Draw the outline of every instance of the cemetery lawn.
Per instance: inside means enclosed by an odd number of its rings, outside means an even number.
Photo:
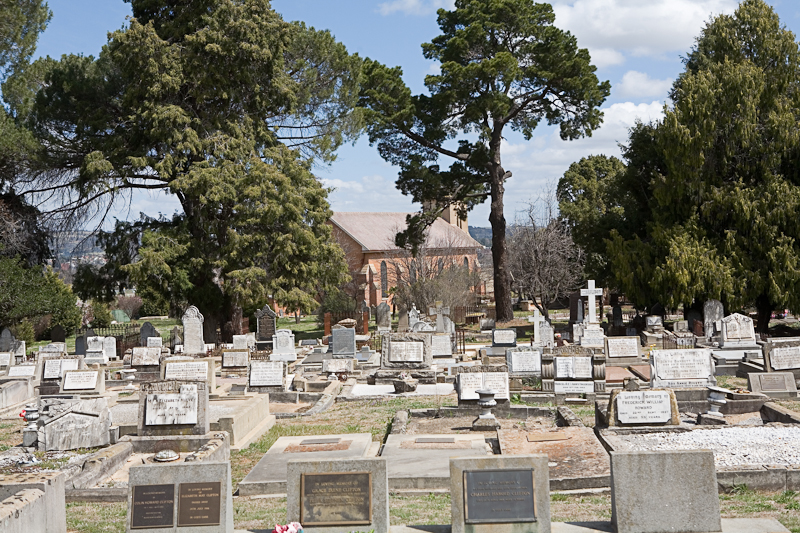
[[[732,389],[742,389],[747,390],[747,379],[737,377],[733,376],[716,376],[718,386],[723,388]]]
[[[385,442],[395,413],[399,410],[431,408],[446,406],[454,406],[458,403],[454,394],[437,398],[426,398],[422,399],[406,398],[350,402],[337,402],[330,409],[313,417],[302,417],[280,420],[258,440],[242,451],[231,453],[232,475],[233,488],[235,493],[239,483],[263,456],[277,439],[282,436],[304,436],[349,433],[371,433],[373,442]]]
[[[800,412],[800,402],[796,401],[786,400],[775,400],[776,404],[789,410],[796,412]]]
[[[5,451],[12,447],[22,444],[22,435],[21,431],[25,425],[25,422],[20,418],[8,418],[0,420],[0,452]]]
[[[281,317],[277,318],[277,328],[282,329],[289,329],[293,331],[297,341],[307,339],[318,339],[324,337],[324,332],[323,327],[319,324],[315,315],[308,315],[301,318],[298,324],[293,317]]]

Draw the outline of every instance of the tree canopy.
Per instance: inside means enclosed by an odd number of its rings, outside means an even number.
[[[117,225],[117,235],[104,237],[112,268],[96,273],[106,300],[120,284],[138,283],[159,289],[174,302],[187,302],[199,306],[210,330],[241,317],[241,307],[259,305],[270,295],[289,307],[309,311],[320,288],[338,283],[345,271],[342,254],[330,240],[328,193],[310,171],[314,162],[331,162],[337,147],[361,130],[361,112],[355,111],[361,62],[327,32],[283,21],[266,0],[204,0],[199,2],[131,0],[134,15],[127,28],[112,33],[98,58],[69,55],[46,65],[43,81],[24,117],[43,147],[33,168],[27,169],[34,184],[25,191],[32,196],[62,195],[60,206],[49,213],[84,220],[92,216],[104,216],[115,202],[128,200],[132,191],[157,191],[177,197],[182,210],[171,217],[143,217],[139,222]],[[91,277],[83,277],[82,288],[89,289]]]
[[[665,117],[660,123],[634,128],[625,154],[629,168],[618,176],[629,181],[624,187],[639,196],[627,209],[617,225],[607,233],[607,258],[618,287],[643,308],[658,301],[672,308],[709,298],[720,298],[730,310],[755,304],[759,313],[759,329],[765,332],[771,311],[780,305],[800,310],[800,225],[795,214],[800,206],[800,177],[798,173],[800,100],[799,82],[800,57],[794,35],[782,26],[776,13],[762,0],[744,0],[733,15],[719,15],[707,24],[685,61],[686,67],[674,84],[670,95],[673,105],[665,107]],[[635,231],[625,228],[628,220],[644,221],[631,224]]]
[[[424,241],[425,230],[446,206],[457,205],[461,216],[490,197],[495,298],[499,321],[512,318],[506,244],[506,223],[503,212],[505,182],[512,174],[502,165],[501,144],[507,127],[529,139],[540,122],[559,126],[562,139],[573,139],[589,134],[601,124],[602,114],[598,109],[611,90],[608,82],[598,82],[588,51],[578,47],[576,37],[554,26],[555,17],[551,6],[527,0],[456,0],[454,11],[438,10],[438,24],[442,34],[422,46],[425,58],[440,62],[441,73],[424,78],[429,94],[413,95],[401,78],[401,68],[390,68],[370,59],[364,62],[360,105],[367,110],[369,138],[384,159],[400,167],[397,187],[422,205],[433,202],[436,208],[408,218],[408,228],[397,236],[397,244],[416,250]],[[440,155],[454,160],[448,169],[439,166]]]

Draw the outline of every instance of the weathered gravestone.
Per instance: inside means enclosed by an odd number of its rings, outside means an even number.
[[[203,435],[209,432],[208,401],[209,394],[207,382],[203,381],[192,382],[182,381],[157,381],[141,383],[139,393],[138,436],[194,434]]]
[[[391,309],[389,305],[385,302],[381,302],[381,304],[377,306],[376,311],[376,322],[378,331],[382,332],[386,332],[391,330]]]
[[[549,533],[551,529],[548,455],[529,455],[463,458],[450,458],[451,533]]]
[[[420,321],[420,314],[417,309],[415,304],[412,304],[412,309],[408,311],[409,329],[413,327],[416,323]]]
[[[84,369],[85,365],[82,356],[76,356],[59,353],[54,353],[43,355],[40,360],[41,370],[40,384],[38,390],[38,395],[48,395],[59,394],[60,390],[61,380],[65,372],[72,370]]]
[[[179,327],[175,326],[170,332],[170,349],[174,352],[177,346],[182,344],[181,331]]]
[[[295,521],[301,523],[306,533],[337,533],[360,530],[378,533],[388,533],[390,524],[388,495],[389,491],[386,458],[355,458],[335,460],[289,460],[287,467],[287,522]]]
[[[249,365],[249,350],[227,350],[222,352],[222,361],[221,365],[224,373],[225,371],[232,372],[241,371]]]
[[[233,341],[233,350],[248,350],[248,344],[247,335],[233,335],[232,339]]]
[[[15,364],[15,358],[11,352],[0,352],[0,371],[6,370],[11,366]]]
[[[209,388],[212,392],[215,387],[215,380],[216,374],[214,370],[214,364],[213,360],[207,359],[194,359],[189,357],[179,356],[172,356],[161,361],[161,372],[160,379],[165,380],[188,381],[205,381],[209,383]]]
[[[726,317],[721,320],[722,332],[720,346],[725,348],[732,347],[753,347],[758,348],[756,341],[753,324],[753,320],[749,317],[738,313],[735,313]]]
[[[206,353],[205,344],[203,336],[203,327],[204,317],[195,306],[190,306],[186,311],[182,317],[184,338],[183,349],[183,353],[192,354]]]
[[[540,326],[540,339],[539,343],[542,347],[549,348],[553,348],[555,345],[555,334],[554,329],[551,324],[545,321]]]
[[[453,349],[451,336],[448,334],[431,334],[431,341],[432,357],[452,357],[453,353]]]
[[[612,523],[617,533],[661,533],[671,531],[678,531],[686,533],[709,533],[722,531],[714,455],[711,450],[681,450],[677,451],[610,451]]]
[[[148,337],[144,346],[149,347],[149,348],[156,347],[160,348],[163,347],[163,341],[162,337],[158,336],[156,337]]]
[[[430,368],[432,361],[431,335],[408,333],[403,334],[397,333],[385,335],[383,339],[383,344],[381,367],[387,369],[425,369]]]
[[[270,355],[270,359],[274,361],[280,361],[291,362],[297,360],[297,354],[295,348],[295,335],[291,330],[285,329],[279,329],[273,337],[272,340],[273,351]]]
[[[84,448],[91,448],[108,445],[110,441],[109,431],[111,423],[107,400],[103,398],[83,399],[57,398],[40,398],[38,405],[40,417],[38,422],[37,447],[40,451],[63,451]]]
[[[651,375],[651,388],[704,388],[710,386],[716,386],[716,379],[714,375],[714,364],[710,350],[704,349],[693,349],[691,350],[653,350],[650,357]]]
[[[136,368],[145,367],[156,367],[160,365],[161,348],[157,347],[132,347],[131,366]],[[153,371],[152,369],[148,369],[149,371]]]
[[[150,322],[146,322],[141,325],[140,331],[140,346],[148,346],[148,338],[155,337],[159,337],[160,339],[160,334],[154,326]]]
[[[504,365],[480,365],[471,367],[456,367],[457,377],[456,381],[459,404],[463,401],[479,400],[478,390],[495,390],[494,400],[510,400],[509,387],[509,376],[507,367]]]
[[[542,355],[539,348],[531,347],[515,347],[517,348],[508,349],[506,353],[506,358],[509,372],[512,377],[537,377],[541,376]]]
[[[398,332],[407,332],[409,329],[409,313],[405,307],[400,307],[398,314]]]
[[[55,325],[51,330],[50,336],[52,342],[66,342],[66,333],[64,328],[60,325]]]
[[[783,372],[761,373],[752,372],[748,374],[748,389],[753,392],[763,394],[772,398],[785,399],[789,398],[794,399],[798,397],[798,394],[795,377],[791,372]]]
[[[271,392],[282,392],[286,389],[287,367],[286,363],[282,361],[275,361],[253,360],[250,364],[248,375],[248,390],[252,392],[266,393]]]
[[[717,300],[709,300],[704,303],[703,312],[704,331],[706,339],[710,340],[715,336],[721,333],[719,325],[724,316],[724,309],[722,303]]]
[[[256,325],[257,329],[256,338],[256,342],[259,350],[263,350],[272,347],[273,337],[277,330],[276,314],[268,303],[263,308],[256,313]]]
[[[606,381],[605,370],[606,359],[604,353],[595,353],[592,349],[584,347],[571,345],[571,346],[556,347],[549,350],[545,349],[542,355],[542,391],[555,394],[557,403],[561,403],[569,397],[582,397],[590,400],[594,394],[605,392]]]
[[[26,363],[19,365],[12,365],[6,370],[3,377],[10,378],[36,378],[38,365],[33,363]]]
[[[331,333],[332,354],[334,358],[355,358],[356,348],[355,330],[351,328],[342,328],[340,329],[334,329]]]
[[[96,336],[86,338],[87,346],[85,360],[87,364],[93,364],[95,363],[103,365],[107,365],[109,361],[109,358],[105,350],[106,348],[105,337]]]
[[[764,345],[765,370],[768,372],[791,372],[795,377],[795,379],[800,379],[800,341],[796,341],[779,342],[773,338]]]
[[[75,355],[84,355],[85,357],[86,351],[86,335],[81,335],[76,337],[75,344]]]
[[[11,331],[7,327],[2,330],[0,334],[0,351],[13,351],[13,344],[16,339],[14,337]]]
[[[181,532],[234,533],[230,461],[222,462],[178,463],[135,466],[130,467],[128,487],[128,511],[126,517],[126,532],[148,533]]]
[[[677,402],[674,392],[670,390],[653,390],[631,391],[616,389],[611,392],[608,407],[608,425],[622,427],[680,425],[680,419]]]
[[[353,372],[355,368],[356,359],[324,359],[322,362],[322,372],[327,374],[336,373],[344,373],[348,374]]]

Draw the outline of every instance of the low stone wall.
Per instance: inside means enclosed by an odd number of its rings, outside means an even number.
[[[4,533],[55,533],[59,530],[47,529],[47,505],[45,499],[45,493],[37,489],[23,489],[0,502],[0,530]],[[66,531],[66,525],[62,531]]]
[[[37,472],[0,475],[0,532],[38,533],[66,533],[65,485],[66,475],[61,472]],[[11,510],[11,517],[6,513]]]
[[[238,409],[236,413],[231,416],[225,417],[221,417],[215,422],[211,422],[210,427],[211,433],[222,431],[228,432],[230,436],[231,445],[236,445],[246,435],[265,419],[270,416],[269,407],[269,403],[270,395],[264,394],[250,397],[242,402],[248,404],[242,409]]]

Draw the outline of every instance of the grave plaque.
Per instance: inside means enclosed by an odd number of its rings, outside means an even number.
[[[208,378],[208,361],[180,361],[176,362],[165,362],[164,380],[193,381],[206,381]]]
[[[592,361],[591,357],[577,356],[560,356],[555,358],[556,374],[556,378],[561,379],[592,379]]]
[[[752,372],[748,374],[748,389],[755,393],[760,393],[772,398],[797,398],[797,388],[794,374],[791,372],[756,373]]]
[[[580,341],[580,345],[586,347],[602,348],[604,346],[605,334],[603,329],[599,326],[590,324],[585,327],[581,335]]]
[[[769,355],[770,359],[770,364],[773,370],[777,370],[800,369],[800,346],[791,346],[789,347],[773,347],[770,351]]]
[[[9,352],[0,352],[0,367],[6,367],[10,365],[11,359],[11,353]]]
[[[246,351],[224,351],[222,357],[222,368],[241,367],[248,367],[249,353]]]
[[[281,361],[253,361],[250,363],[249,386],[253,387],[272,386],[277,386],[281,387],[284,385],[285,363]]]
[[[432,356],[452,356],[452,345],[450,335],[433,335],[431,341]]]
[[[467,400],[480,399],[477,390],[484,389],[496,390],[495,399],[509,399],[509,393],[508,372],[462,372],[458,374],[459,384],[459,400]]]
[[[424,346],[422,342],[418,342],[390,341],[389,358],[389,362],[423,362],[424,358]]]
[[[60,379],[67,370],[77,370],[79,365],[79,359],[44,359],[43,379]]]
[[[63,390],[94,390],[97,385],[98,376],[99,372],[95,370],[88,370],[84,371],[77,371],[65,372],[64,377]]]
[[[233,350],[244,350],[248,349],[247,335],[233,335]]]
[[[350,328],[345,328],[341,329],[332,330],[332,355],[340,355],[354,354],[356,350],[355,330]]]
[[[494,329],[492,332],[492,344],[496,347],[516,347],[516,329]]]
[[[535,374],[541,374],[541,352],[532,350],[521,350],[519,351],[511,351],[507,352],[507,357],[509,364],[509,369],[511,373],[518,374],[526,373]]]
[[[612,359],[617,358],[639,358],[639,339],[636,337],[610,337],[606,339],[606,356]]]
[[[163,340],[160,336],[158,337],[148,337],[146,341],[146,347],[151,348],[156,347],[161,348],[163,344]]]
[[[180,483],[179,488],[178,517],[178,527],[219,525],[221,516],[221,482],[205,482],[201,483]]]
[[[322,361],[322,372],[332,373],[353,372],[354,359],[328,359]]]
[[[657,424],[669,422],[672,416],[672,406],[669,391],[622,391],[616,397],[616,411],[620,424]]]
[[[336,472],[323,474],[301,473],[300,508],[300,523],[307,527],[324,526],[367,525],[372,524],[372,477],[370,472]]]
[[[560,394],[590,394],[595,392],[594,387],[594,381],[554,381],[554,392]]]
[[[146,412],[145,425],[165,425],[198,424],[198,390],[196,384],[182,384],[178,394],[170,393],[163,393],[147,394],[145,410]]]
[[[36,365],[15,365],[10,367],[9,367],[7,375],[9,377],[34,377],[36,372]]]
[[[486,470],[463,471],[464,501],[464,520],[465,524],[534,522],[537,520],[534,501],[534,470]]]
[[[132,498],[131,529],[141,529],[173,527],[174,523],[174,485],[169,484],[161,485],[139,485],[133,487]]]

